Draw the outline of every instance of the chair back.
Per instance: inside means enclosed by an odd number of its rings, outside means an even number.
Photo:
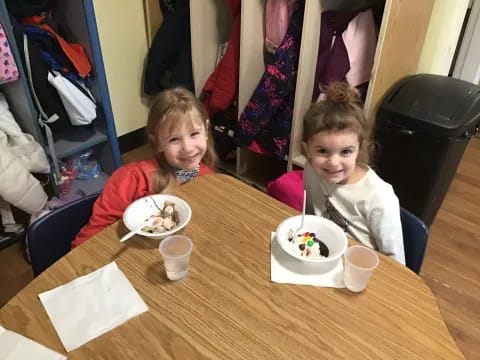
[[[267,186],[267,194],[288,205],[296,209],[301,212],[303,205],[303,195],[304,191],[303,174],[303,170],[295,170],[286,173],[273,181],[269,182]]]
[[[55,262],[70,251],[71,247],[71,243],[82,227],[87,224],[91,215],[94,203],[100,194],[96,193],[81,198],[52,211],[44,216],[36,220],[28,227],[27,232],[26,241],[34,276],[37,276]]]
[[[402,207],[400,212],[404,244],[406,266],[413,271],[418,274],[422,265],[429,235],[429,230],[423,221],[407,210]]]

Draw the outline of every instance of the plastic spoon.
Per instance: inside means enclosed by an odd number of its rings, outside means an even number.
[[[146,226],[150,226],[154,219],[152,218],[151,218],[146,221],[140,226],[131,231],[125,235],[120,239],[120,242],[124,242],[132,237],[137,234],[140,230]]]
[[[299,232],[302,227],[303,229],[304,224],[306,208],[306,189],[304,189],[303,199],[302,216],[301,224],[300,229],[298,229]]]
[[[304,188],[302,214],[301,223],[299,227],[293,232],[293,234],[290,233],[289,235],[289,239],[291,239],[295,238],[300,231],[304,226],[305,215],[306,209],[306,191]]]

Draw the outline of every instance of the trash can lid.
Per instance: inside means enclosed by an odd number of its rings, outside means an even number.
[[[429,74],[420,74],[407,77],[397,83],[384,100],[381,109],[401,115],[401,125],[421,131],[431,132],[448,136],[458,136],[466,129],[480,123],[480,87],[462,80],[444,76]]]

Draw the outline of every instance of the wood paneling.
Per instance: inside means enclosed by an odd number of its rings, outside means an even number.
[[[206,1],[190,0],[190,19],[191,39],[192,61],[193,74],[195,86],[195,94],[199,96],[204,86],[206,81],[215,68],[219,46],[228,40],[231,31],[232,23],[232,17],[231,13],[226,6],[226,2],[222,0],[210,0]]]
[[[293,118],[290,137],[291,141],[289,152],[289,158],[288,167],[291,171],[294,164],[304,166],[305,160],[299,164],[299,160],[303,160],[301,144],[303,128],[303,117],[308,110],[312,102],[312,97],[315,85],[315,76],[320,39],[321,17],[322,7],[320,1],[310,0],[312,1],[306,1],[302,31],[301,44],[299,59],[293,114]]]
[[[387,0],[386,3],[378,40],[371,80],[368,87],[373,89],[368,91],[365,106],[366,116],[372,122],[381,101],[386,92],[399,80],[408,75],[416,74],[421,53],[433,6],[434,0],[424,0],[420,1],[408,0]]]

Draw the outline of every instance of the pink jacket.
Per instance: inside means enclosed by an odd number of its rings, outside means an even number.
[[[367,82],[370,80],[376,50],[377,40],[377,33],[372,10],[370,9],[359,13],[355,18],[351,20],[346,30],[342,35],[348,54],[350,65],[350,69],[346,76],[346,80],[350,85],[355,87]]]
[[[17,80],[19,76],[18,69],[7,39],[3,26],[0,23],[0,84],[1,84]]]
[[[292,14],[296,0],[267,0],[265,17],[266,29],[266,34],[265,45],[268,51],[274,53],[285,35],[289,23],[290,17]]]

